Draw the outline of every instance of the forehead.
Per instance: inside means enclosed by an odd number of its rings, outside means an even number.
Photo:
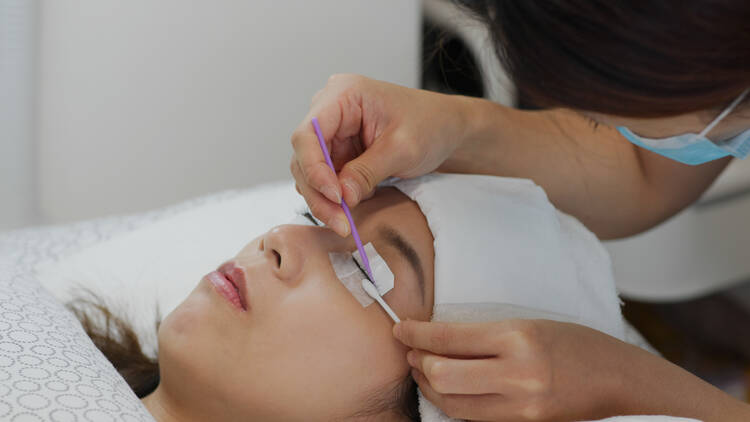
[[[403,210],[412,206],[416,207],[416,211],[421,214],[417,205],[399,190],[393,187],[383,187],[377,189],[371,198],[360,203],[357,207],[352,210],[353,217],[366,218],[374,213],[383,212],[394,212],[393,207]]]
[[[432,237],[426,221],[418,205],[397,189],[390,187],[378,189],[373,197],[362,202],[352,211],[352,215],[358,228],[362,225],[371,228],[387,225],[396,230],[416,247],[425,241],[428,235],[431,247]]]

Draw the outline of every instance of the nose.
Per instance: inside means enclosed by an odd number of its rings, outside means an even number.
[[[283,225],[272,228],[269,232],[265,234],[259,245],[264,255],[270,262],[270,264],[278,278],[284,281],[293,282],[301,277],[304,260],[304,256],[299,246],[299,242],[301,233],[296,233],[304,226],[290,225]]]

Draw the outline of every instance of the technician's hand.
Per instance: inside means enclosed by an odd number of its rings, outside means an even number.
[[[350,74],[332,75],[324,88],[313,97],[310,110],[293,134],[291,140],[294,150],[290,165],[297,189],[304,197],[314,215],[343,236],[348,235],[350,229],[339,204],[342,197],[351,208],[371,194],[375,186],[387,177],[394,176],[405,178],[418,176],[434,170],[454,151],[463,136],[461,111],[462,97],[452,96],[404,87]],[[311,122],[311,117],[317,117],[339,176],[327,166]]]
[[[394,326],[394,336],[413,349],[407,354],[413,376],[425,397],[452,418],[488,421],[572,421],[596,419],[617,414],[620,409],[613,409],[615,400],[611,400],[615,384],[622,381],[618,371],[627,361],[622,348],[635,348],[599,331],[578,325],[544,320],[508,320],[500,322],[470,324],[405,321]]]

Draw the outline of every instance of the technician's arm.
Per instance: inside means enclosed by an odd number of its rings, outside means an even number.
[[[622,346],[631,350],[616,357],[622,357],[621,367],[623,378],[612,396],[613,401],[621,400],[617,405],[629,413],[668,414],[696,418],[705,422],[729,422],[750,420],[750,405],[736,399],[685,370],[657,356],[630,345]],[[630,352],[632,356],[624,357]]]
[[[323,89],[314,96],[309,112],[292,136],[294,152],[290,165],[298,190],[305,198],[313,213],[343,237],[349,234],[348,223],[338,203],[342,198],[353,208],[372,191],[379,182],[390,176],[414,177],[436,170],[531,178],[545,189],[553,203],[563,210],[577,217],[602,238],[622,237],[642,231],[669,217],[697,199],[729,162],[725,159],[696,167],[679,164],[631,145],[612,128],[594,129],[585,119],[574,112],[562,109],[536,112],[520,111],[480,99],[448,95],[408,88],[356,75],[333,75]],[[318,118],[338,173],[334,173],[326,163],[310,121],[313,116]]]
[[[452,97],[454,101],[464,102],[462,109],[467,132],[460,146],[440,167],[441,171],[488,174],[530,178],[545,189],[551,200],[558,208],[577,217],[601,238],[613,238],[631,235],[647,229],[672,216],[699,198],[731,160],[724,159],[697,166],[690,166],[675,162],[630,144],[614,128],[601,126],[597,128],[577,113],[563,109],[540,111],[521,111],[480,99],[465,97]]]

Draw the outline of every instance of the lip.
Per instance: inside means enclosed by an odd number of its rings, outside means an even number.
[[[231,305],[242,311],[244,311],[239,294],[233,283],[228,278],[218,271],[213,271],[204,277],[207,281],[211,283],[218,294],[225,298]]]
[[[244,269],[238,265],[233,261],[228,261],[217,268],[217,272],[223,275],[238,291],[240,304],[243,310],[247,311],[250,307],[247,289],[247,280]]]

